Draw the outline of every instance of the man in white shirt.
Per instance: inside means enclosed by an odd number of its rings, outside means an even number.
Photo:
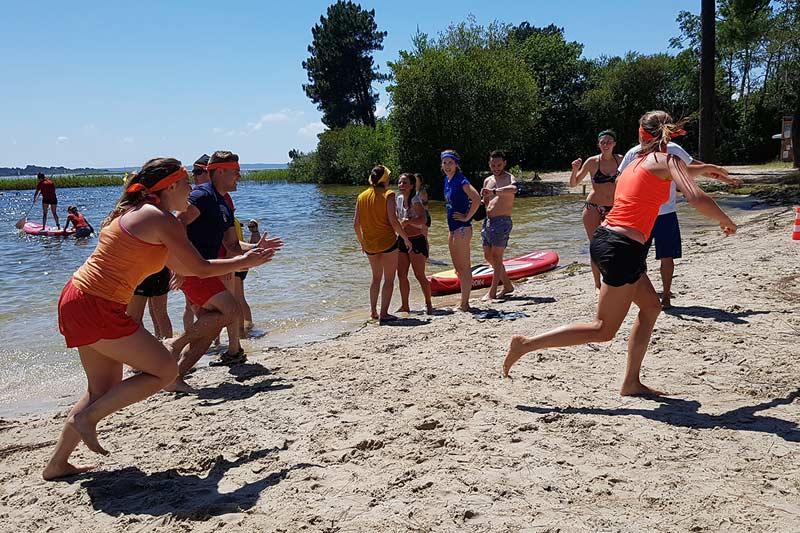
[[[674,273],[674,259],[682,258],[681,235],[676,210],[676,199],[677,191],[676,184],[672,182],[670,188],[670,196],[668,201],[661,206],[658,216],[646,245],[648,249],[655,240],[656,258],[660,260],[660,270],[663,287],[661,301],[663,309],[669,309],[671,305],[671,286]],[[671,142],[667,146],[667,153],[672,154],[680,158],[688,165],[697,164],[705,164],[695,159],[678,144]],[[626,153],[618,169],[620,173],[637,157],[641,145],[636,145]],[[712,174],[713,178],[731,185],[741,185],[741,180]]]

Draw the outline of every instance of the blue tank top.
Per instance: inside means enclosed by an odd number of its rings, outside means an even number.
[[[466,177],[460,173],[456,173],[451,180],[445,176],[444,185],[444,193],[446,204],[448,226],[450,231],[454,231],[462,227],[467,227],[471,226],[471,222],[464,222],[453,220],[453,213],[459,213],[466,214],[470,211],[471,203],[470,198],[463,189],[463,185],[469,185],[470,183]]]

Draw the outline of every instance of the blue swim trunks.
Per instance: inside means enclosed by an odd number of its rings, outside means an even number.
[[[491,218],[486,218],[483,223],[481,233],[484,248],[485,247],[495,247],[506,248],[508,244],[509,236],[513,226],[512,219],[510,216],[498,216]]]

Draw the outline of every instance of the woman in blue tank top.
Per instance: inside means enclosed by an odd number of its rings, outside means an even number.
[[[445,174],[444,187],[449,233],[448,241],[452,262],[459,278],[461,294],[461,301],[458,309],[462,311],[470,311],[469,299],[472,283],[472,279],[470,259],[470,246],[472,235],[471,219],[480,204],[480,195],[460,170],[460,156],[453,150],[445,150],[440,155],[442,172]]]

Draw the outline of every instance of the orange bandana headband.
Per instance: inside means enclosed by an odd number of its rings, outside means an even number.
[[[640,125],[639,127],[639,131],[640,139],[644,142],[652,141],[655,137],[648,132]],[[670,134],[672,139],[682,136],[686,135],[686,130],[680,129]]]
[[[234,161],[235,162],[218,162],[207,165],[204,168],[207,170],[224,169],[240,170],[240,166],[238,162]]]
[[[188,172],[184,167],[180,167],[178,170],[170,174],[157,182],[151,187],[149,188],[141,183],[134,183],[125,190],[130,193],[141,191],[145,191],[148,195],[152,195],[155,192],[166,189],[166,188],[182,179],[188,179]]]

